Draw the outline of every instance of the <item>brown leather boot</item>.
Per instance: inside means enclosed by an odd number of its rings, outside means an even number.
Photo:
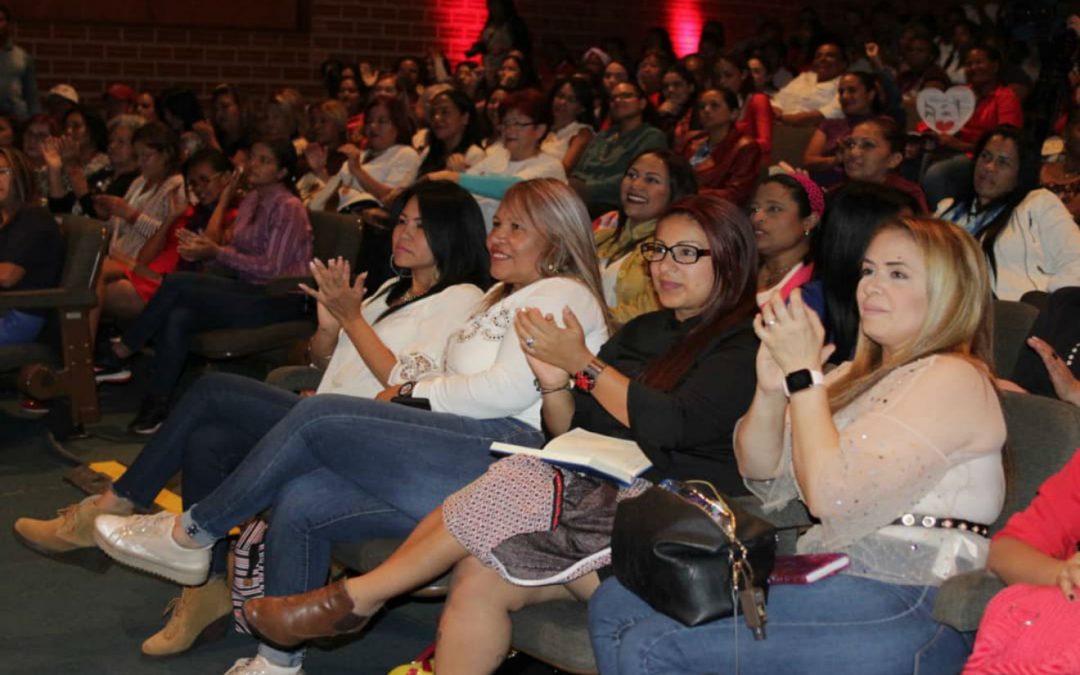
[[[257,635],[276,646],[290,648],[310,639],[360,631],[369,622],[370,616],[360,616],[353,613],[354,605],[345,588],[345,580],[302,594],[283,597],[267,597],[250,600],[244,606],[243,610],[249,625]]]
[[[232,603],[230,591],[224,577],[211,577],[206,584],[196,587],[184,587],[181,596],[170,601],[165,613],[172,613],[163,629],[142,643],[142,653],[149,656],[168,656],[183,652],[196,645],[224,637],[232,618]]]
[[[116,512],[104,510],[97,506],[98,495],[92,495],[77,503],[59,510],[57,517],[49,520],[21,518],[14,523],[14,534],[19,541],[36,552],[53,557],[63,556],[83,549],[96,548],[93,536],[93,524],[97,516],[107,514],[129,515],[130,511]]]

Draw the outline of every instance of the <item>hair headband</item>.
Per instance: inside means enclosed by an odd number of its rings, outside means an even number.
[[[823,191],[818,184],[805,174],[797,172],[792,172],[786,174],[800,184],[806,192],[812,213],[816,214],[819,218],[823,216],[825,209],[825,199]]]

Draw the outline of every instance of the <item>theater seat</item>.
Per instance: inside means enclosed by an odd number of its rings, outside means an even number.
[[[805,150],[816,128],[815,126],[798,126],[776,123],[773,127],[773,135],[772,164],[787,163],[794,167],[800,167]]]
[[[315,323],[311,317],[299,320],[284,322],[253,328],[241,328],[206,331],[198,334],[193,341],[191,349],[193,354],[212,360],[225,360],[239,358],[291,347],[298,342],[306,341],[314,331]],[[358,216],[325,212],[310,212],[309,216],[312,228],[314,256],[322,261],[341,256],[355,265],[360,255],[362,227]],[[309,277],[277,278],[267,285],[266,293],[281,294],[299,292],[296,285],[302,281],[315,285]]]
[[[1001,515],[992,527],[992,533],[1001,529],[1012,514],[1025,508],[1031,501],[1042,483],[1066,464],[1080,444],[1080,409],[1063,402],[1035,395],[1004,392],[1003,403],[1013,461],[1013,475],[1008,498]],[[993,595],[1004,587],[1001,581],[982,569],[950,578],[939,590],[934,611],[935,619],[962,631],[973,631],[977,629],[986,605]]]
[[[97,302],[95,287],[107,246],[108,236],[105,223],[80,216],[64,215],[60,227],[65,239],[65,255],[60,286],[55,288],[0,293],[0,311],[11,309],[53,309],[46,328],[38,342],[0,347],[0,372],[19,370],[17,382],[20,389],[29,395],[40,400],[69,399],[71,424],[76,428],[100,418],[93,367],[93,353],[88,312]]]
[[[994,309],[993,366],[999,377],[1008,379],[1012,378],[1021,350],[1026,348],[1025,342],[1040,311],[1035,306],[1022,302],[995,300],[993,305]]]

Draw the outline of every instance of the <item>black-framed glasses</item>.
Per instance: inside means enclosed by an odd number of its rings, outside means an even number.
[[[688,244],[679,244],[669,247],[658,242],[647,242],[640,245],[640,250],[645,260],[649,262],[660,262],[670,252],[673,260],[679,264],[694,264],[702,257],[711,257],[711,251]]]

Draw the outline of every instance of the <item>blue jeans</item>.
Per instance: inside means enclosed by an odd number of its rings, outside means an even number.
[[[24,344],[34,342],[46,324],[46,317],[17,310],[0,311],[0,346]]]
[[[741,617],[724,619],[691,628],[659,613],[612,578],[605,581],[589,601],[590,632],[600,672],[604,675],[735,673],[735,634],[737,630],[739,666],[743,675],[912,675],[953,675],[959,672],[971,650],[970,636],[936,622],[931,616],[937,589],[933,587],[896,585],[854,576],[841,574],[806,586],[785,585],[771,587],[768,599],[767,640],[755,641]]]
[[[274,505],[266,568],[268,593],[296,593],[325,583],[331,541],[361,541],[380,536],[405,536],[420,519],[440,505],[444,498],[480,476],[493,460],[489,447],[494,440],[540,448],[544,440],[541,432],[513,418],[480,420],[451,414],[426,411],[386,402],[327,394],[301,400],[280,423],[267,433],[224,483],[190,509],[184,521],[199,542],[223,538],[230,528]]]
[[[157,338],[150,373],[149,393],[164,397],[170,394],[182,375],[188,356],[191,342],[197,332],[215,329],[256,327],[302,318],[304,299],[295,295],[271,296],[260,286],[205,273],[177,272],[166,276],[160,287],[139,316],[124,333],[121,341],[132,351],[140,349],[152,338]]]
[[[296,395],[249,378],[231,374],[212,373],[199,378],[185,394],[157,434],[147,443],[128,469],[113,485],[114,492],[143,508],[149,508],[158,493],[179,470],[181,474],[181,490],[185,508],[199,501],[221,484],[266,433],[278,423],[301,398]],[[224,574],[227,565],[223,541],[214,555],[213,573]]]

